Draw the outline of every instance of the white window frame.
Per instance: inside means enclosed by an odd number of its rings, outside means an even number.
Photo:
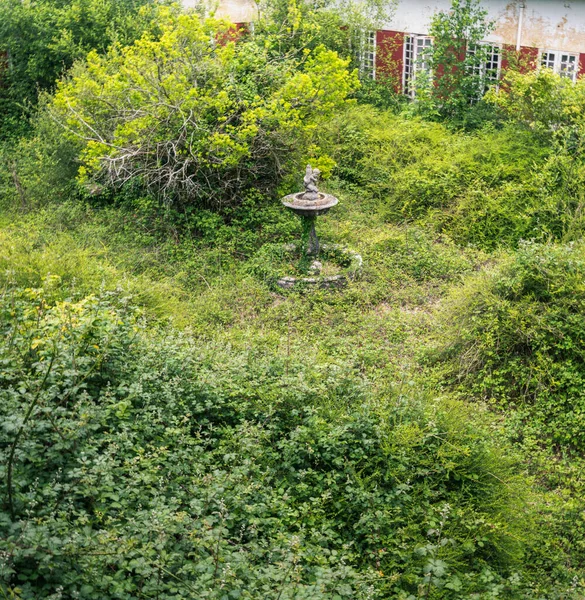
[[[579,67],[580,57],[579,53],[566,52],[558,50],[540,49],[539,52],[539,68],[549,68],[562,77],[566,77],[576,82],[579,72]],[[564,67],[569,65],[573,64],[573,70],[567,69]]]
[[[501,69],[503,49],[501,44],[482,41],[467,48],[466,55],[474,54],[476,46],[480,46],[486,48],[488,53],[485,61],[480,65],[472,67],[473,73],[479,76],[480,86],[478,93],[478,100],[482,98],[486,91],[492,86],[498,89],[501,76]]]
[[[429,66],[425,64],[421,51],[431,47],[433,43],[433,38],[427,35],[407,33],[404,38],[403,64],[402,85],[403,93],[413,98],[416,96],[416,86],[415,84],[417,72],[425,72],[432,78],[432,73]]]
[[[365,31],[362,35],[359,56],[360,74],[363,76],[367,76],[374,80],[376,79],[376,63],[377,41],[377,31]]]

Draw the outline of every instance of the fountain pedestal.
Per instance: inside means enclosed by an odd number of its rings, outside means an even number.
[[[303,242],[306,246],[305,250],[307,254],[314,256],[318,255],[320,247],[320,243],[316,231],[316,224],[317,216],[324,214],[331,208],[338,203],[338,199],[331,195],[319,193],[319,199],[315,201],[305,201],[302,199],[303,193],[289,195],[282,199],[283,205],[301,217],[303,225]]]
[[[320,174],[318,169],[313,169],[308,164],[304,180],[305,192],[287,195],[282,200],[282,204],[296,214],[300,216],[303,221],[303,242],[306,246],[305,250],[307,255],[317,256],[320,248],[319,240],[316,231],[316,220],[317,216],[324,214],[338,203],[338,199],[332,195],[319,192],[316,185]]]

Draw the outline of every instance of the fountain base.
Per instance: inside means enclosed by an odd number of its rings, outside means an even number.
[[[293,290],[298,290],[316,288],[340,289],[344,287],[351,281],[357,278],[361,272],[363,261],[360,254],[337,245],[322,244],[321,247],[323,263],[315,260],[309,268],[309,276],[285,276],[276,280],[276,285],[282,289]],[[340,263],[338,274],[327,274],[327,263]],[[286,245],[284,250],[293,253],[298,250],[294,244]],[[311,268],[315,264],[319,264],[319,271]]]

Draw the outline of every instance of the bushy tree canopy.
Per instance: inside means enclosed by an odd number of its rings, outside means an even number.
[[[308,0],[259,0],[258,5],[258,18],[254,25],[256,35],[262,36],[273,50],[279,53],[294,53],[307,48],[313,49],[321,45],[336,51],[339,55],[352,61],[352,66],[359,67],[360,57],[367,46],[366,33],[380,28],[393,14],[397,0],[322,0],[315,2]]]
[[[491,90],[486,99],[498,108],[506,119],[529,128],[541,134],[550,135],[571,129],[576,132],[583,130],[585,123],[585,79],[580,79],[576,82],[556,74],[550,68],[524,73],[512,70],[507,73],[502,85],[497,89]]]
[[[38,0],[34,1],[10,0],[0,0],[0,56],[6,56],[6,65],[0,65],[2,84],[0,88],[0,136],[16,131],[27,108],[35,105],[39,90],[51,90],[58,79],[77,59],[84,58],[89,50],[105,51],[112,42],[129,43],[139,37],[144,30],[157,26],[153,18],[159,3],[154,0]]]
[[[493,29],[494,23],[487,19],[488,13],[478,0],[452,0],[450,10],[440,11],[433,15],[429,32],[433,39],[433,43],[422,58],[428,65],[428,71],[418,73],[416,85],[418,94],[426,100],[426,110],[446,118],[461,120],[471,103],[478,101],[484,95],[487,74],[484,69],[486,57],[486,46],[481,43]]]
[[[348,94],[357,86],[357,75],[348,70],[348,61],[322,46],[296,54],[275,56],[263,41],[234,32],[230,24],[210,19],[203,21],[195,14],[176,15],[162,11],[162,35],[156,40],[147,34],[129,48],[114,46],[104,58],[93,52],[59,87],[52,108],[54,116],[82,146],[80,175],[116,186],[132,180],[140,180],[149,190],[167,201],[195,202],[218,207],[235,202],[250,188],[268,190],[293,167],[298,170],[303,160],[311,159],[327,163],[315,143],[317,124],[346,103]]]

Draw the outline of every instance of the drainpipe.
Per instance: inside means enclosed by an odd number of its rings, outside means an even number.
[[[518,6],[519,10],[518,25],[517,36],[516,47],[516,51],[519,52],[521,48],[522,30],[524,16],[525,6],[525,2],[520,2]]]

